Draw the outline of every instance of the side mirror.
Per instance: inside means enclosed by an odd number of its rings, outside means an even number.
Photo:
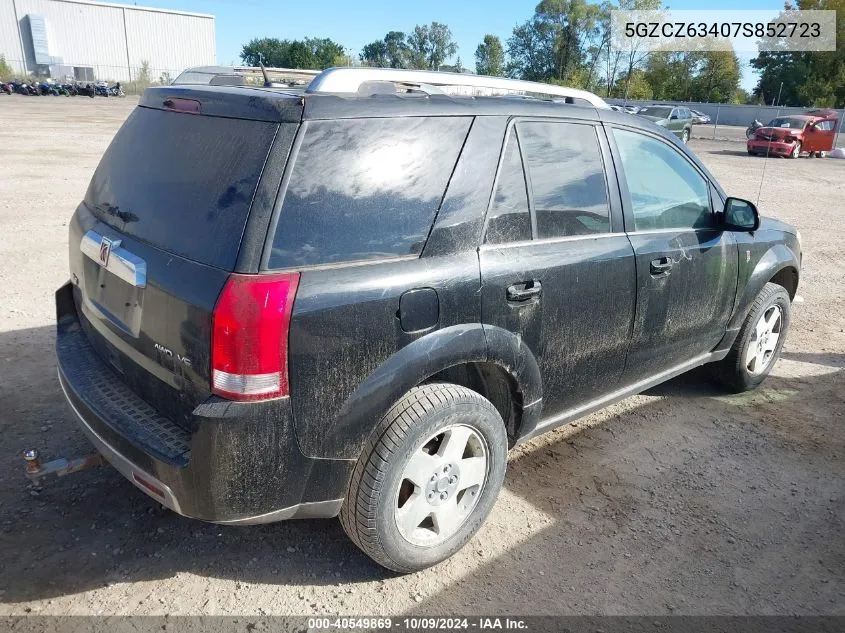
[[[728,230],[750,232],[756,231],[760,225],[759,213],[755,205],[749,201],[742,199],[729,196],[725,202],[723,214],[725,228]]]
[[[673,120],[678,119],[678,115],[676,114],[671,114],[670,116],[670,120]]]

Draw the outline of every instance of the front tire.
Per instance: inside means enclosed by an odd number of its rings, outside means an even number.
[[[462,386],[446,383],[432,383],[413,388],[383,417],[358,460],[340,516],[342,526],[353,542],[377,563],[393,571],[408,573],[427,568],[450,557],[465,545],[481,526],[495,503],[505,475],[507,456],[507,437],[501,416],[492,404],[479,394]]]
[[[789,156],[793,159],[796,159],[800,157],[802,146],[800,142],[796,142]]]
[[[791,304],[789,295],[783,287],[773,283],[767,283],[754,302],[736,340],[727,356],[721,361],[712,365],[713,376],[721,383],[734,392],[738,393],[757,388],[768,375],[779,357],[787,334],[791,316]]]
[[[689,130],[684,129],[686,130],[683,130],[681,138],[681,142],[686,145],[688,142],[690,134]]]

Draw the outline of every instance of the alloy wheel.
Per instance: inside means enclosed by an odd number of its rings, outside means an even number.
[[[782,315],[781,308],[776,305],[772,305],[762,314],[755,327],[755,335],[749,343],[745,354],[744,363],[748,372],[753,375],[759,375],[767,369],[773,359],[782,328]]]
[[[459,530],[476,505],[486,481],[488,468],[488,451],[485,440],[478,431],[467,425],[457,424],[445,428],[427,439],[412,453],[405,466],[396,496],[395,515],[396,526],[403,538],[414,545],[433,546],[443,542]]]

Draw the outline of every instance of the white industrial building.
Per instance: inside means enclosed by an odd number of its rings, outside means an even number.
[[[141,76],[157,82],[160,78],[174,77],[187,67],[216,64],[214,15],[192,13],[129,5],[96,2],[89,0],[0,0],[0,53],[16,72],[75,78],[84,81],[99,80],[136,81]]]

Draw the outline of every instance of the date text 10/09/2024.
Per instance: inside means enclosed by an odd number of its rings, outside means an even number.
[[[519,630],[526,631],[530,629],[525,619],[505,617],[478,617],[468,618],[464,617],[452,618],[439,617],[371,618],[308,618],[308,630],[389,630],[393,629],[408,630]]]

